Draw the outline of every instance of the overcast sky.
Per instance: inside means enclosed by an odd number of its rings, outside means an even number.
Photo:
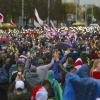
[[[80,0],[80,3],[83,4],[94,4],[100,7],[100,0]]]
[[[90,5],[94,4],[100,7],[100,0],[80,0],[80,4],[84,5],[85,4],[92,4]],[[73,2],[78,0],[61,0],[67,2],[71,2],[72,1]]]

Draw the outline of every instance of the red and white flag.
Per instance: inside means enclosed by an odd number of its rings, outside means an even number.
[[[1,24],[4,20],[4,18],[3,14],[0,13],[0,22]]]
[[[74,69],[75,67],[78,71],[82,66],[82,60],[83,59],[79,58],[75,61],[74,65]]]

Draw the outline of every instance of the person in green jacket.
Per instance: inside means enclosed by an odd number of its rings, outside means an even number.
[[[62,94],[62,89],[60,85],[57,80],[54,79],[54,73],[51,69],[48,73],[48,79],[50,82],[54,91],[55,95],[55,97],[53,97],[53,100],[63,100],[63,94],[62,96],[63,92]]]

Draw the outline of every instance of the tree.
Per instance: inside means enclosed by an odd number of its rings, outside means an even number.
[[[94,9],[94,16],[97,20],[98,22],[100,19],[100,8],[95,6],[94,5],[93,11]]]
[[[66,3],[65,5],[65,9],[66,13],[67,13],[70,14],[68,13],[75,14],[76,12],[76,5],[73,3]]]
[[[96,17],[97,22],[100,21],[100,15],[99,17],[100,13],[100,8],[95,6],[93,6],[93,8],[92,7],[88,7],[87,12],[88,24],[88,26],[91,22],[92,24],[92,17],[94,16],[95,19]],[[93,10],[93,14],[92,16],[92,11]]]
[[[66,15],[65,10],[65,8],[64,3],[63,5],[61,0],[54,0],[55,1],[51,3],[50,16],[51,19],[53,20],[57,20],[59,22],[63,21],[63,19],[64,19]],[[52,1],[52,0],[51,0],[51,1]]]

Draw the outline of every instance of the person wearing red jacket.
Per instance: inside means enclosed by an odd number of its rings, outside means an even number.
[[[93,66],[95,67],[91,69],[90,75],[95,78],[98,79],[100,79],[100,59],[98,59],[96,60],[95,61]]]

